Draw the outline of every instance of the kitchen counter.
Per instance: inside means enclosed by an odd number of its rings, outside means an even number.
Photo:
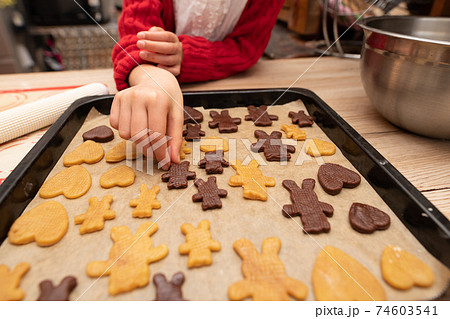
[[[184,91],[257,88],[303,87],[313,91],[338,113],[388,160],[446,216],[450,219],[450,141],[438,140],[419,136],[407,132],[392,125],[381,117],[371,105],[363,89],[359,73],[359,61],[329,57],[319,58],[309,58],[259,61],[254,67],[247,71],[224,80],[182,85]],[[111,68],[97,70],[23,74],[0,75],[0,90],[30,89],[46,87],[83,85],[94,82],[107,84],[112,94],[116,92]]]

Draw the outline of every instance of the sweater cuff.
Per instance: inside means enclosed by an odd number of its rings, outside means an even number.
[[[118,91],[125,89],[129,87],[128,81],[128,77],[131,71],[137,66],[144,63],[144,62],[139,56],[140,49],[136,46],[137,39],[136,35],[131,37],[127,37],[126,41],[121,41],[114,47],[112,57],[114,64],[114,77],[116,85]]]
[[[180,83],[196,82],[201,81],[207,81],[213,79],[213,77],[215,66],[214,59],[209,41],[202,38],[180,35],[178,39],[182,42],[183,56],[181,67],[180,74],[177,78]],[[198,45],[200,41],[202,45]]]

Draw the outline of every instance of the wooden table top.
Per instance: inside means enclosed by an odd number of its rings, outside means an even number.
[[[359,61],[332,57],[304,58],[260,61],[250,70],[223,80],[183,85],[183,91],[259,88],[302,87],[313,91],[338,113],[388,160],[444,214],[450,219],[450,141],[445,141],[423,137],[409,133],[392,125],[381,117],[371,104],[365,94],[360,77]],[[97,70],[23,74],[0,75],[0,90],[24,89],[59,86],[81,85],[96,82],[107,84],[112,94],[116,92],[111,68]]]

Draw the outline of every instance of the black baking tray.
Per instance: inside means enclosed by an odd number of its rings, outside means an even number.
[[[188,92],[183,94],[185,105],[200,106],[207,108],[227,108],[251,105],[269,105],[273,103],[282,104],[301,99],[317,124],[327,135],[346,157],[368,181],[375,190],[409,230],[427,250],[448,267],[450,267],[450,223],[433,204],[429,201],[375,149],[331,108],[315,94],[309,90],[298,88],[278,89],[239,90]],[[20,215],[34,197],[54,166],[82,125],[89,111],[94,107],[103,114],[109,114],[114,95],[82,98],[74,102],[50,128],[8,177],[0,187],[0,244],[5,239],[12,224]]]

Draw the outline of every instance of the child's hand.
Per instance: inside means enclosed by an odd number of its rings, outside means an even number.
[[[170,162],[179,162],[179,155],[182,138],[183,120],[183,100],[181,90],[175,77],[167,71],[158,68],[152,65],[143,65],[132,70],[129,77],[129,83],[133,86],[117,93],[111,106],[110,119],[111,126],[119,131],[119,136],[125,139],[130,139],[145,130],[150,133],[150,144],[145,146],[143,150],[144,155],[152,155],[148,153],[153,150],[148,148],[154,144],[153,154],[164,170],[170,168]],[[169,141],[159,146],[158,141],[167,136],[172,138]],[[149,135],[147,135],[137,141],[140,141]],[[154,132],[158,133],[155,137]],[[168,147],[170,145],[170,154]]]
[[[159,27],[153,27],[146,31],[142,31],[137,34],[138,40],[137,45],[140,50],[140,57],[145,61],[156,64],[159,67],[165,69],[177,77],[180,73],[183,54],[182,45],[177,36],[173,33],[165,30]]]

